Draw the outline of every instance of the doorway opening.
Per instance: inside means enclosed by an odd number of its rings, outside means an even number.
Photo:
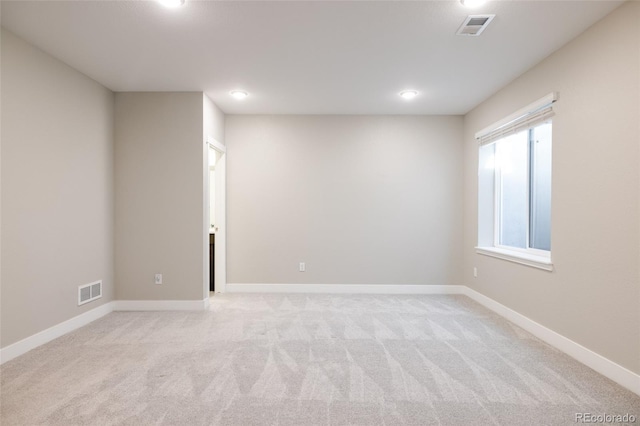
[[[226,171],[226,147],[210,137],[207,142],[207,162],[205,182],[205,218],[207,233],[207,245],[208,257],[207,268],[205,287],[205,293],[211,296],[215,293],[225,292],[226,282],[226,197],[225,191]]]

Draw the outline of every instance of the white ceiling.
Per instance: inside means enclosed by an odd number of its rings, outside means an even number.
[[[570,40],[622,3],[618,1],[492,1],[479,9],[467,9],[457,1],[293,1],[188,1],[179,9],[168,9],[153,1],[2,1],[2,25],[6,28],[115,91],[204,91],[227,114],[463,114]],[[468,14],[495,13],[496,17],[480,37],[455,36],[456,31]],[[421,94],[411,102],[397,96],[402,89],[417,89]],[[238,88],[249,91],[250,97],[242,101],[233,100],[228,91]]]

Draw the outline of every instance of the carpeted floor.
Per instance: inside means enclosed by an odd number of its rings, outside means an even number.
[[[156,425],[179,425],[428,425],[549,425],[576,424],[576,413],[635,415],[640,425],[640,398],[542,342],[463,296],[311,295],[215,295],[209,312],[116,312],[1,366],[1,425]]]

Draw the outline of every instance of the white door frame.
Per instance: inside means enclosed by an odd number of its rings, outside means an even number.
[[[205,159],[205,172],[204,203],[205,207],[204,212],[204,225],[206,244],[205,250],[203,258],[208,259],[205,263],[206,267],[205,279],[203,284],[205,288],[205,295],[209,294],[209,247],[210,212],[209,185],[209,148],[213,149],[221,154],[216,171],[216,189],[215,194],[216,200],[216,235],[214,259],[215,271],[215,293],[224,293],[226,290],[226,147],[222,144],[210,136],[208,136],[205,145],[206,154]],[[221,173],[220,177],[217,173]]]

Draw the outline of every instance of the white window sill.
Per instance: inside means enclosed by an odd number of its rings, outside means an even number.
[[[479,254],[497,258],[548,271],[552,271],[553,267],[550,258],[516,251],[493,247],[476,247],[476,252]]]

